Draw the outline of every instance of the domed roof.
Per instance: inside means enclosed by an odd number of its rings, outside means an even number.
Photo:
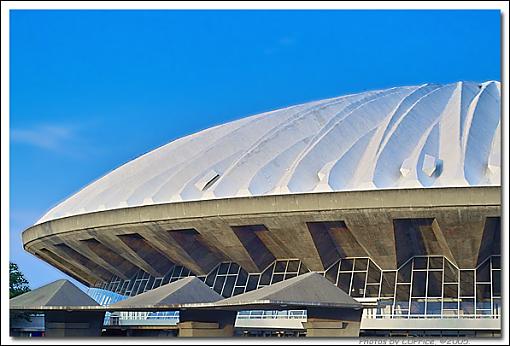
[[[207,129],[171,142],[125,164],[92,183],[55,207],[40,219],[38,223],[73,215],[112,209],[173,202],[262,195],[385,189],[493,185],[500,185],[500,83],[495,80],[482,83],[462,82],[442,85],[434,84],[400,87],[360,93],[298,105],[252,116]]]

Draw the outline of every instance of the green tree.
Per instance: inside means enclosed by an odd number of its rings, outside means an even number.
[[[24,293],[30,291],[29,283],[22,272],[19,269],[17,264],[10,262],[9,265],[9,281],[10,287],[9,285],[10,298],[15,297]]]

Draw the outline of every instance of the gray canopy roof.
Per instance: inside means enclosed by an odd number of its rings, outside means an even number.
[[[61,279],[34,290],[10,299],[9,304],[11,310],[42,310],[65,309],[68,307],[74,309],[83,307],[83,308],[100,305],[93,299],[68,280]]]
[[[159,307],[163,308],[176,307],[179,305],[189,303],[204,303],[220,301],[223,297],[217,293],[198,278],[194,277],[187,277],[135,296],[111,305],[109,309],[115,310],[128,309],[139,309]]]
[[[360,309],[363,306],[323,276],[317,273],[311,272],[275,284],[219,301],[215,303],[205,304],[189,304],[188,307],[230,308],[239,310],[239,308],[254,309],[258,309],[283,308],[287,306],[306,308],[307,307],[346,308]]]

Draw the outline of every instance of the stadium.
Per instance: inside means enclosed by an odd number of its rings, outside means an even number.
[[[37,223],[22,234],[24,249],[89,287],[88,294],[105,307],[189,276],[195,276],[224,298],[241,295],[315,271],[364,306],[359,335],[404,336],[426,335],[499,336],[501,331],[501,272],[500,257],[501,173],[500,82],[489,81],[481,83],[465,82],[398,87],[343,96],[284,108],[216,126],[171,142],[125,164],[88,185],[47,212]],[[237,312],[236,331],[243,334],[268,335],[288,331],[293,335],[302,335],[307,318],[307,310],[246,310]],[[108,314],[104,323],[128,326],[159,326],[160,330],[180,319],[177,311],[120,312]]]

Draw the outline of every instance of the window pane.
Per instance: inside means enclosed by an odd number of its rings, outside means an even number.
[[[478,267],[476,273],[476,281],[479,282],[490,282],[490,261],[486,261]]]
[[[244,288],[242,287],[236,287],[234,290],[233,296],[234,294],[234,296],[237,295],[244,293]]]
[[[423,299],[412,299],[411,301],[410,314],[413,315],[424,315],[425,313],[425,300]]]
[[[375,285],[376,284],[372,285],[367,285],[366,288],[365,297],[378,297],[379,293],[379,285]]]
[[[428,276],[428,287],[427,296],[430,297],[441,297],[442,291],[442,271],[429,271]]]
[[[349,288],[350,290],[351,273],[340,273],[339,276],[338,287],[348,294],[350,293]]]
[[[284,277],[284,274],[275,274],[273,275],[272,284],[282,281],[283,281]]]
[[[225,284],[222,295],[225,297],[230,297],[232,294],[234,286],[236,280],[236,276],[235,276],[231,275],[233,276],[228,276],[226,281]]]
[[[276,261],[275,270],[273,271],[278,272],[285,272],[286,268],[287,261],[279,261],[277,263]]]
[[[427,258],[425,257],[415,257],[414,260],[414,269],[427,269]]]
[[[297,276],[297,273],[287,273],[289,274],[285,274],[285,276],[284,280],[286,280]]]
[[[443,257],[430,257],[429,260],[429,269],[442,269],[443,267]]]
[[[501,257],[499,256],[492,256],[491,261],[492,259],[492,269],[501,269],[501,263],[500,265]]]
[[[429,315],[440,315],[441,313],[441,301],[435,300],[429,300],[431,299],[427,300],[426,314]]]
[[[352,285],[351,292],[351,296],[356,297],[363,297],[364,293],[365,283],[365,279],[366,275],[364,272],[358,273],[355,272],[353,275]]]
[[[424,297],[426,292],[426,279],[427,273],[423,271],[424,272],[413,272],[413,279],[412,296],[415,297]]]
[[[351,271],[353,268],[353,260],[351,259],[343,259],[341,260],[340,269],[342,271]]]
[[[411,266],[412,262],[410,262],[398,270],[398,282],[401,283],[410,283],[411,277]]]
[[[491,300],[491,289],[490,285],[486,284],[477,284],[476,291],[476,300],[477,298],[476,305],[477,309],[489,309],[491,308],[490,304],[491,304],[490,298]]]
[[[355,270],[358,271],[366,271],[368,266],[368,259],[364,258],[356,258],[355,261]]]
[[[474,314],[474,299],[470,298],[463,298],[460,303],[460,310],[463,315],[470,315]]]
[[[382,283],[381,292],[381,296],[386,297],[393,297],[394,295],[395,283],[396,273],[394,272],[383,272]]]
[[[379,283],[381,278],[381,272],[379,268],[371,261],[369,263],[368,277],[367,280],[368,283]]]
[[[493,315],[501,315],[502,304],[501,299],[502,298],[494,298],[493,301]]]
[[[335,265],[334,265],[326,272],[325,277],[330,281],[335,284],[336,284],[337,277],[339,265],[338,261]]]
[[[444,276],[444,277],[445,282],[458,282],[458,271],[456,267],[452,265],[449,261],[445,261]]]
[[[410,285],[406,284],[407,285],[397,285],[396,297],[396,302],[400,304],[400,305],[404,305],[407,306],[409,301],[410,295]]]
[[[463,270],[461,271],[460,272],[460,292],[461,296],[474,296],[474,271],[468,270]]]
[[[270,267],[261,275],[261,276],[259,285],[269,285],[271,280],[274,265]]]
[[[229,266],[229,263],[221,263],[219,269],[219,273],[217,274],[226,274],[228,270]]]
[[[243,286],[246,284],[248,276],[247,272],[241,268],[239,273],[238,276],[236,285],[239,286]]]
[[[212,287],[213,284],[217,273],[218,271],[218,269],[216,269],[208,275],[205,282],[208,286]]]
[[[293,260],[288,262],[287,272],[297,272],[299,267],[299,260]]]
[[[501,296],[501,271],[499,270],[493,270],[492,273],[492,283],[493,295],[498,297]]]
[[[229,271],[230,274],[237,274],[239,269],[239,265],[235,263],[231,263],[231,265]]]
[[[246,291],[251,291],[257,288],[258,281],[259,279],[259,275],[250,275],[249,277],[247,286]]]
[[[218,276],[214,285],[214,290],[219,293],[221,294],[221,293],[225,279],[225,276]]]
[[[458,310],[458,301],[443,301],[443,309]]]
[[[446,298],[457,298],[458,296],[458,284],[445,284],[444,287],[444,292],[443,296]]]

